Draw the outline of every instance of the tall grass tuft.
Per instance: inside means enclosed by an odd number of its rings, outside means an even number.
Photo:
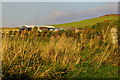
[[[52,36],[48,38],[49,37],[43,37],[37,36],[35,37],[31,35],[32,36],[16,36],[18,37],[12,36],[3,36],[2,45],[3,43],[2,49],[3,53],[2,53],[3,73],[3,79],[22,79],[24,78],[29,79],[48,78],[88,78],[86,77],[93,78],[118,78],[117,73],[118,67],[117,69],[118,57],[118,50],[117,46],[113,45],[110,40],[109,37],[109,28],[105,31],[101,31],[99,35],[96,30],[92,29],[87,29],[80,33],[79,38],[69,37],[64,33],[59,37],[54,37]],[[25,34],[25,33],[26,32],[22,33]]]

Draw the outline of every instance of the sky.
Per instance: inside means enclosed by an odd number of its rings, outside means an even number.
[[[8,2],[8,0],[4,0],[4,2],[2,2],[2,26],[5,27],[14,27],[24,25],[45,25],[58,24],[67,23],[71,22],[78,21],[86,19],[94,18],[100,16],[108,14],[117,14],[118,12],[118,3],[116,2]],[[13,1],[15,0],[11,0]],[[46,1],[48,0],[44,0]],[[113,0],[109,0],[111,1]]]
[[[0,27],[2,27],[2,3],[0,1]]]
[[[0,0],[3,2],[119,2],[119,0]]]

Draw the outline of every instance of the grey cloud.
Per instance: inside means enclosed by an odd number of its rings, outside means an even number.
[[[3,2],[119,2],[119,0],[3,0]]]
[[[100,6],[95,8],[92,8],[88,10],[86,10],[75,12],[60,11],[58,10],[59,11],[55,11],[48,16],[40,17],[39,16],[32,20],[33,21],[28,22],[29,25],[29,23],[40,24],[59,24],[68,22],[72,22],[86,19],[95,17],[100,16],[107,14],[111,14],[116,13],[117,15],[118,11],[118,7],[117,3],[110,3],[112,4]]]

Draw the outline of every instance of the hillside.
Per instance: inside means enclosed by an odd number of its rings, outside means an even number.
[[[66,27],[70,27],[83,28],[86,26],[94,25],[94,24],[106,21],[114,21],[118,20],[118,16],[120,16],[120,15],[116,14],[108,14],[110,15],[106,15],[95,18],[83,20],[81,21],[74,22],[62,24],[57,24],[52,26],[58,27],[62,27],[65,28]]]
[[[4,32],[6,32],[11,31],[7,34],[4,34],[1,36],[2,40],[2,44],[1,48],[2,54],[3,55],[1,59],[2,61],[2,80],[32,80],[51,79],[55,80],[58,79],[62,80],[67,79],[87,79],[97,79],[99,80],[99,78],[104,79],[112,79],[119,80],[118,71],[120,67],[118,64],[119,63],[119,59],[118,55],[119,51],[118,45],[117,34],[113,32],[111,34],[110,32],[112,27],[112,31],[116,31],[116,29],[115,29],[118,25],[116,19],[117,21],[117,19],[116,15],[105,15],[107,16],[102,16],[97,18],[81,21],[74,23],[63,24],[63,26],[66,25],[74,24],[74,26],[82,24],[87,25],[89,22],[89,26],[90,25],[94,23],[96,25],[92,25],[92,28],[88,28],[84,29],[81,31],[76,33],[76,31],[74,30],[67,30],[54,32],[52,31],[45,31],[39,32],[35,29],[31,31],[23,30],[25,31],[17,31],[18,29],[14,27],[14,28],[10,27],[0,28]],[[110,22],[109,21],[113,20],[113,22],[108,23]]]

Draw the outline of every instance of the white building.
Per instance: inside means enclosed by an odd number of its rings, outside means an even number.
[[[53,26],[43,25],[22,25],[25,27],[31,27],[31,28],[36,26],[39,27],[44,27],[51,28],[55,28]]]
[[[47,30],[54,29],[54,27],[53,26],[43,25],[24,25],[20,28],[18,29],[21,31],[26,29],[30,31],[31,31],[35,26],[39,29],[37,30],[41,32],[43,30]]]

